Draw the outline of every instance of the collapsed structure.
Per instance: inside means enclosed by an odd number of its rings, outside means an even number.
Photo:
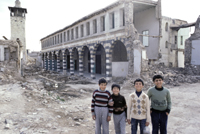
[[[147,63],[152,64],[156,61],[158,61],[168,66],[178,66],[177,60],[169,60],[174,58],[174,56],[184,57],[183,53],[179,55],[179,50],[176,42],[183,41],[187,36],[182,35],[183,32],[178,34],[178,30],[169,27],[172,25],[184,24],[188,22],[175,19],[167,19],[161,15],[161,0],[156,1],[146,0],[120,0],[79,20],[70,25],[47,36],[41,39],[43,68],[53,71],[61,72],[64,74],[69,73],[72,75],[77,72],[81,77],[89,73],[94,80],[95,75],[101,74],[110,80],[114,77],[122,77],[140,75],[141,71],[145,71]],[[185,31],[188,32],[188,38],[189,36],[189,31]],[[183,64],[183,60],[180,64]]]
[[[195,24],[195,30],[193,34],[191,34],[191,37],[186,40],[185,43],[185,69],[187,73],[187,74],[194,75],[200,75],[200,52],[199,54],[200,48],[200,16],[199,16]]]

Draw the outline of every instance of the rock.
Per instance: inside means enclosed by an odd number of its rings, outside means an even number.
[[[76,122],[75,121],[75,125],[80,126],[81,124],[82,123]]]
[[[10,129],[10,125],[8,124],[6,124],[5,129]]]

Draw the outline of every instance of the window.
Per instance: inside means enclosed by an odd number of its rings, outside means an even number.
[[[181,45],[183,45],[183,36],[181,36]]]
[[[114,12],[110,14],[110,20],[111,24],[110,22],[110,28],[113,29],[115,28],[115,17]]]
[[[60,35],[60,39],[61,41],[60,42],[62,43],[62,32]]]
[[[55,35],[55,44],[57,44],[57,40]]]
[[[57,43],[59,43],[59,33],[57,36]]]
[[[120,26],[125,26],[125,16],[124,9],[121,9],[120,12]]]
[[[78,27],[76,27],[76,40],[78,37]]]
[[[166,33],[168,30],[168,23],[166,23],[165,28]]]
[[[84,27],[85,26],[81,25],[81,37],[85,36],[84,35]]]
[[[166,40],[165,44],[165,48],[168,48],[168,42]]]
[[[100,20],[101,22],[101,32],[105,31],[105,16],[102,16]]]
[[[148,45],[149,47],[149,37],[144,35],[149,35],[149,31],[145,30],[147,31],[144,31],[142,32],[143,36],[142,43],[143,41],[143,45],[147,47]]]
[[[200,22],[199,24],[199,29],[200,27]]]
[[[175,36],[174,40],[174,44],[177,44],[177,36]]]
[[[97,19],[93,20],[93,32],[94,34],[97,33],[97,20],[95,20]]]
[[[66,42],[66,32],[64,32],[64,42]]]
[[[86,25],[87,31],[87,35],[90,35],[90,23],[88,21]]]
[[[70,31],[68,29],[67,34],[67,41],[71,40],[70,39]]]
[[[74,38],[74,29],[71,29],[71,40],[75,39]]]

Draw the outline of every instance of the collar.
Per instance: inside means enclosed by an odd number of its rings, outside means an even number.
[[[163,87],[159,88],[158,89],[155,85],[155,89],[159,91],[162,91],[163,89]]]

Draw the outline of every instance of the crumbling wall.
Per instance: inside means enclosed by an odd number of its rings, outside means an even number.
[[[191,59],[192,61],[192,49],[195,49],[192,46],[192,41],[196,40],[200,40],[200,16],[199,16],[196,22],[195,28],[195,32],[191,35],[191,37],[186,40],[185,43],[185,49],[184,53],[185,57],[185,72],[186,74],[195,75],[200,75],[200,65],[198,65],[192,64]],[[200,53],[199,56],[197,57],[200,57]]]

